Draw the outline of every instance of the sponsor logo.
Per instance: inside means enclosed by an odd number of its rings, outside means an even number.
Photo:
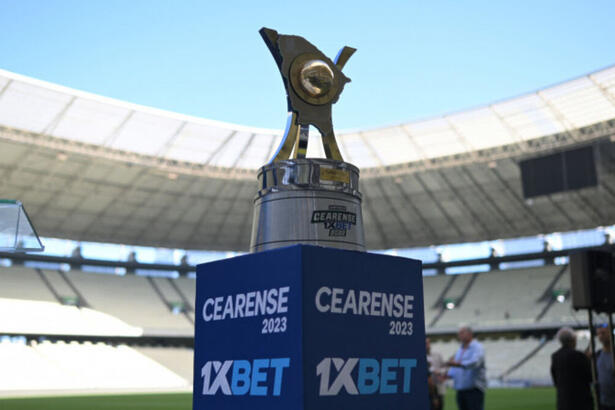
[[[290,358],[273,358],[269,359],[256,359],[252,361],[244,360],[207,361],[200,371],[203,382],[202,395],[215,395],[219,392],[223,395],[228,395],[275,396],[280,396],[283,386],[284,370],[290,366]]]
[[[334,396],[344,393],[351,395],[396,394],[400,393],[411,394],[411,382],[412,370],[417,366],[417,360],[410,358],[385,358],[380,360],[372,358],[351,358],[345,359],[333,357],[334,358],[325,358],[316,366],[316,374],[320,379],[319,396]]]
[[[356,225],[356,214],[347,211],[345,206],[335,205],[330,205],[327,210],[317,210],[312,213],[311,223],[316,224],[323,224],[324,228],[329,231],[329,237],[345,237],[352,227],[352,225]]]

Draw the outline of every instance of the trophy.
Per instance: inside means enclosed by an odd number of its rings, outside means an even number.
[[[262,410],[289,409],[306,410],[429,408],[427,378],[421,261],[365,252],[357,168],[343,161],[332,127],[331,110],[349,79],[340,71],[355,49],[344,47],[333,62],[302,37],[284,35],[263,27],[260,32],[280,69],[288,97],[288,122],[281,144],[272,159],[258,171],[259,190],[255,201],[250,253],[233,258],[197,265],[196,301],[193,409]],[[306,158],[309,126],[314,126],[321,133],[326,158]]]
[[[361,196],[358,185],[359,171],[357,167],[343,161],[333,130],[331,110],[349,79],[341,71],[356,49],[343,46],[333,62],[303,37],[278,34],[274,29],[262,28],[260,33],[276,62],[282,76],[287,95],[288,117],[286,128],[280,145],[270,162],[259,169],[257,178],[259,189],[254,202],[254,214],[250,247],[251,253],[300,243],[352,250],[365,251],[365,246],[361,208]],[[326,158],[306,158],[310,124],[320,132]]]

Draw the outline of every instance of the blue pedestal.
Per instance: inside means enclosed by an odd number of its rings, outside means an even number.
[[[428,409],[422,279],[420,262],[404,258],[312,246],[298,245],[200,265],[197,269],[194,393],[193,406],[195,410],[213,409],[358,410]]]

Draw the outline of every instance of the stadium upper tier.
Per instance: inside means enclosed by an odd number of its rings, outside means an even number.
[[[270,159],[281,138],[281,130],[265,130],[229,124],[144,107],[62,87],[0,70],[0,184],[3,198],[21,199],[42,236],[188,249],[247,250],[249,241],[253,198],[256,191],[256,169]],[[464,112],[384,128],[339,133],[338,137],[345,160],[361,168],[364,218],[367,246],[371,249],[393,248],[496,239],[588,228],[615,223],[615,79],[615,66],[543,90]],[[599,187],[539,198],[530,203],[522,199],[518,159],[581,143],[598,145]],[[307,156],[323,157],[321,143],[313,136]]]
[[[5,127],[112,149],[215,167],[254,170],[266,163],[272,156],[281,139],[281,130],[258,129],[189,116],[132,104],[79,91],[0,70],[0,124]],[[568,132],[615,118],[615,66],[601,71],[529,94],[481,107],[444,116],[382,128],[339,133],[338,137],[345,160],[363,169],[420,161],[522,142],[553,134]],[[323,156],[322,145],[314,141],[310,146],[312,156]]]

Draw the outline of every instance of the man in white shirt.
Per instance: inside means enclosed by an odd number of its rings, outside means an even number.
[[[458,337],[461,344],[454,357],[446,363],[450,368],[447,375],[454,380],[454,387],[457,392],[456,397],[459,410],[484,410],[484,395],[487,383],[486,380],[485,357],[483,346],[477,341],[473,339],[473,333],[471,328],[467,326],[462,326],[459,330]]]

